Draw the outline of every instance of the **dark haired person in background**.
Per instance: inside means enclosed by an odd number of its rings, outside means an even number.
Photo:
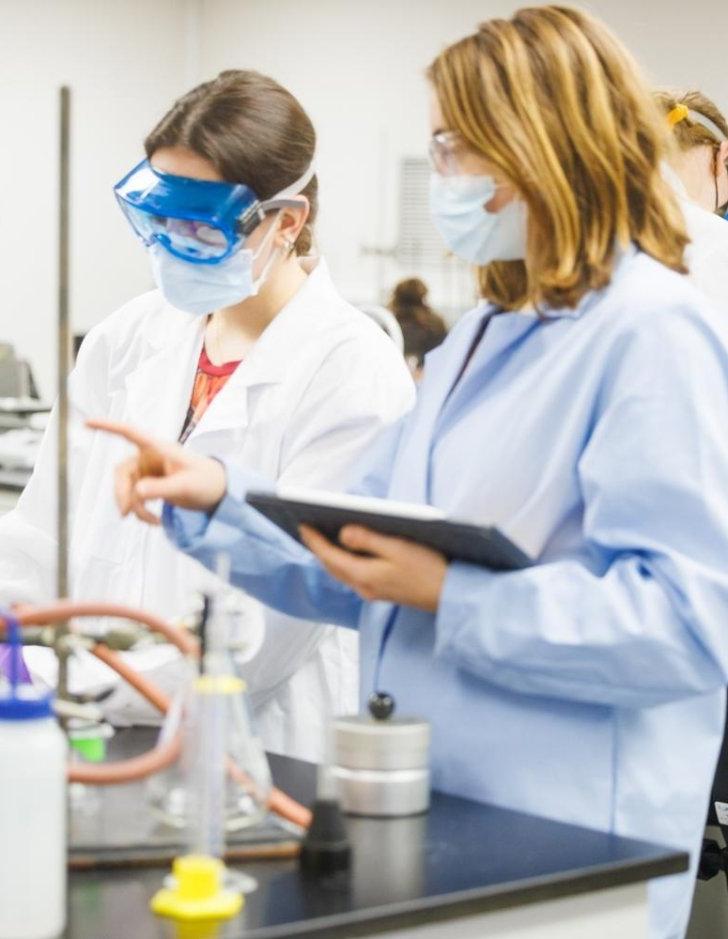
[[[421,279],[414,277],[400,281],[394,288],[388,306],[398,320],[404,339],[404,355],[415,379],[419,379],[423,367],[425,355],[443,341],[447,333],[446,323],[427,303],[428,288]]]

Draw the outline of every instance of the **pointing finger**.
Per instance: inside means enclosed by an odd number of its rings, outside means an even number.
[[[128,424],[104,419],[90,419],[86,421],[86,426],[91,429],[103,431],[123,438],[141,448],[148,448],[157,449],[158,445],[157,441]]]

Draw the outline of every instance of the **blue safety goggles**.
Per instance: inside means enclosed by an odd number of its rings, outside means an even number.
[[[292,203],[290,199],[273,199],[262,202],[247,185],[195,179],[159,172],[145,159],[114,186],[114,194],[130,225],[147,247],[157,242],[171,254],[188,262],[200,264],[218,264],[233,254],[262,220],[266,212]]]

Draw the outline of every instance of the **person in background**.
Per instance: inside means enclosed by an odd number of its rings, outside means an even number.
[[[272,484],[229,461],[203,458],[122,425],[96,424],[137,444],[137,455],[117,470],[116,493],[122,512],[140,514],[146,501],[162,497],[165,530],[177,546],[208,565],[223,544],[230,552],[233,580],[266,602],[300,616],[320,617],[359,629],[363,701],[372,691],[391,692],[401,713],[422,715],[431,722],[433,785],[445,792],[690,851],[691,871],[649,884],[651,939],[677,939],[684,934],[715,763],[723,734],[728,659],[728,321],[684,275],[687,238],[682,213],[662,171],[670,136],[632,57],[605,25],[572,7],[538,6],[490,21],[440,53],[431,66],[431,211],[450,250],[478,268],[482,302],[458,321],[442,346],[429,355],[416,406],[368,452],[350,492],[436,506],[448,517],[498,526],[536,562],[506,574],[446,558],[422,545],[357,526],[344,527],[337,545],[304,526],[305,549],[245,503],[246,492]]]
[[[672,132],[673,146],[665,172],[677,193],[684,214],[690,242],[685,255],[691,278],[716,306],[728,313],[728,156],[728,121],[714,103],[698,90],[677,94],[663,90],[655,93],[655,98]]]
[[[419,380],[423,368],[425,355],[442,343],[448,333],[445,322],[427,303],[428,288],[421,279],[414,277],[402,280],[394,287],[388,306],[398,321],[403,334],[405,358],[415,379]]]
[[[276,81],[252,71],[232,70],[202,84],[178,100],[145,139],[146,157],[114,187],[120,208],[146,248],[158,289],[132,300],[89,332],[81,347],[69,387],[71,407],[71,586],[74,599],[126,603],[172,619],[188,612],[195,593],[221,587],[203,568],[172,549],[161,531],[124,523],[107,499],[104,483],[121,452],[111,439],[84,429],[84,417],[97,414],[132,421],[197,453],[220,452],[243,466],[267,473],[284,485],[341,486],[381,430],[413,406],[414,386],[401,355],[388,336],[339,295],[322,258],[311,257],[318,185],[314,164],[316,133],[300,103]],[[321,756],[324,724],[332,712],[355,711],[358,674],[357,640],[351,631],[287,617],[248,600],[247,638],[263,632],[262,647],[243,668],[259,732],[267,749],[315,761]],[[55,597],[55,417],[44,441],[34,473],[15,510],[0,520],[0,603],[41,602]],[[175,649],[130,652],[131,661],[171,692],[182,674]],[[110,717],[116,721],[149,720],[139,698],[123,685],[104,703]],[[32,650],[27,660],[31,666],[45,650]]]

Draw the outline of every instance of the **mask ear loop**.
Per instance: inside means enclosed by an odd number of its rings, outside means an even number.
[[[267,277],[273,265],[281,253],[282,249],[279,245],[271,251],[267,260],[260,274],[253,283],[253,288],[256,294],[260,287]],[[263,239],[252,259],[253,263],[259,258],[262,252],[267,246],[272,239],[277,229],[277,219],[280,215],[282,208],[278,210],[278,214],[276,219]],[[295,241],[290,238],[286,238],[286,247],[289,253],[292,251],[295,245]],[[293,204],[300,204],[300,200],[298,203]]]

